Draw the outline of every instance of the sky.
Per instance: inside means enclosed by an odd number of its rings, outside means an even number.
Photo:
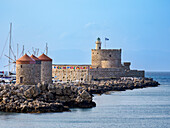
[[[45,50],[46,43],[48,43],[48,56],[52,58],[54,64],[91,64],[91,49],[95,49],[95,42],[98,37],[100,37],[102,42],[102,48],[104,48],[105,41],[104,40],[106,36],[110,40],[106,42],[106,49],[122,49],[122,63],[127,61],[131,63],[131,69],[136,69],[148,71],[170,71],[170,0],[0,0],[0,70],[7,70],[8,68],[3,66],[8,65],[8,60],[4,55],[8,55],[8,41],[7,40],[9,36],[10,23],[12,22],[12,48],[16,56],[17,50],[17,42],[19,45],[19,54],[21,53],[23,45],[26,53],[32,52],[32,48],[39,48],[39,55],[43,53]]]

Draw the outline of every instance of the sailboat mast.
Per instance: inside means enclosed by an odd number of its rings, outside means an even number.
[[[46,56],[48,53],[48,44],[46,42]]]
[[[10,61],[11,56],[10,58],[11,54],[11,43],[12,31],[12,23],[10,23],[10,33],[9,46],[9,73],[10,71],[10,67],[11,59]]]
[[[18,57],[19,48],[19,44],[17,42],[17,60],[19,56]]]

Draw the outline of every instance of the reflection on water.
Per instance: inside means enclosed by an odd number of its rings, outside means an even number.
[[[102,128],[107,127],[114,128],[168,128],[170,125],[170,73],[162,74],[164,73],[147,73],[147,75],[156,78],[162,85],[158,87],[130,90],[125,91],[121,92],[111,92],[110,95],[101,95],[103,96],[95,95],[93,100],[97,103],[97,107],[89,109],[80,109],[76,108],[72,109],[71,108],[72,112],[57,113],[30,114],[14,113],[6,113],[0,112],[0,128],[18,128],[22,127],[27,128],[33,127],[37,128],[41,127],[42,128],[66,128],[70,127],[79,128],[79,127],[83,128],[87,128],[91,127],[96,128]]]
[[[15,113],[12,113],[0,112],[0,120],[7,120],[13,118],[17,117],[15,116],[19,114]]]

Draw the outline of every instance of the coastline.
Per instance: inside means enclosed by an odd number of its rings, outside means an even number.
[[[0,111],[8,112],[29,113],[38,113],[55,112],[59,112],[70,111],[70,108],[89,108],[96,107],[96,103],[94,102],[93,101],[93,94],[101,94],[106,93],[110,91],[119,91],[132,90],[138,88],[155,87],[159,85],[159,83],[155,81],[151,78],[122,78],[122,79],[103,81],[93,81],[92,83],[88,84],[81,84],[83,83],[77,84],[49,84],[27,85],[1,85],[0,90]]]

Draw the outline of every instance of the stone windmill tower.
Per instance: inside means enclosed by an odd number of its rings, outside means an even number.
[[[41,83],[41,60],[37,58],[37,57],[32,54],[30,57],[35,60],[35,71],[34,69],[35,73],[35,84]]]
[[[38,57],[39,60],[41,60],[41,83],[44,82],[47,84],[50,83],[52,83],[52,59],[48,57],[48,56],[43,53],[43,54]]]
[[[25,85],[31,85],[35,84],[35,77],[34,72],[35,74],[34,70],[35,66],[35,60],[31,58],[31,57],[26,54],[17,60],[16,61],[16,84]]]

